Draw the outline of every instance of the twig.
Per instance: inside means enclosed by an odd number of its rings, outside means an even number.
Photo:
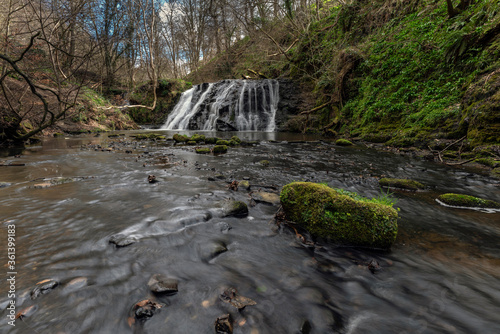
[[[303,115],[312,113],[313,112],[323,108],[327,106],[333,102],[331,101],[328,102],[324,104],[307,111],[302,111],[304,112],[299,113],[299,115]]]
[[[447,163],[445,162],[446,165],[454,166],[458,165],[462,165],[473,161],[477,159],[475,158],[470,158],[472,159],[468,159],[468,160],[456,163]]]

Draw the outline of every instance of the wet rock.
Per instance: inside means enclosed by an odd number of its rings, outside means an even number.
[[[188,141],[189,141],[189,137],[185,136],[187,135],[174,134],[173,137],[174,141],[177,143],[184,143]]]
[[[71,292],[81,288],[88,285],[88,279],[85,277],[78,277],[73,279],[64,285],[64,292]]]
[[[112,236],[111,236],[109,240],[109,243],[115,244],[118,247],[125,247],[137,242],[137,239],[135,237],[127,236],[126,236],[122,234],[117,234]]]
[[[154,274],[150,279],[147,284],[150,290],[155,293],[162,294],[174,294],[178,292],[178,282],[175,278],[170,278],[162,274]]]
[[[132,313],[134,318],[135,316],[135,319],[141,319],[145,320],[145,319],[153,316],[156,310],[157,310],[163,307],[163,305],[155,302],[149,299],[146,299],[141,301],[137,303],[132,307]],[[129,325],[133,324],[134,322],[129,319]]]
[[[221,316],[216,319],[215,324],[215,332],[218,334],[232,334],[233,332],[233,321],[229,313]]]
[[[40,295],[45,294],[49,292],[53,289],[57,287],[59,284],[56,280],[47,279],[36,283],[36,284],[35,288],[31,291],[31,299],[35,299],[39,297]]]
[[[245,180],[241,181],[240,180],[238,187],[243,189],[248,190],[250,189],[250,185],[249,181]]]
[[[197,154],[207,154],[211,152],[212,151],[208,148],[196,148],[195,151]]]
[[[251,299],[243,296],[239,295],[236,289],[234,288],[227,288],[219,297],[219,299],[234,306],[235,307],[240,310],[248,306],[256,305],[257,303]]]
[[[5,182],[0,182],[0,188],[4,188],[9,186],[12,184]]]
[[[250,197],[258,203],[264,203],[272,205],[279,205],[280,203],[280,198],[278,194],[273,193],[258,191],[260,192],[252,192]]]
[[[148,178],[148,182],[151,183],[155,183],[159,182],[156,178],[156,176],[154,175],[149,175]]]
[[[223,216],[226,217],[230,216],[239,217],[239,218],[244,217],[248,215],[248,208],[245,202],[231,200],[223,204]]]
[[[344,139],[339,139],[336,141],[336,145],[341,146],[350,146],[354,145],[351,141]]]
[[[207,144],[216,144],[216,143],[219,139],[216,137],[208,137],[204,139],[206,145]]]
[[[213,153],[216,154],[220,154],[228,152],[226,151],[228,150],[226,145],[217,145],[213,147]]]
[[[301,325],[299,330],[301,334],[310,334],[312,329],[311,322],[310,324],[309,320],[304,320]]]
[[[263,160],[259,161],[259,164],[265,167],[268,167],[270,164],[271,163],[267,160]]]
[[[230,145],[229,141],[225,140],[218,140],[216,143],[216,145],[223,146],[228,146]]]
[[[217,180],[213,177],[208,177],[207,180],[210,181],[215,181]]]
[[[471,208],[497,209],[500,209],[500,203],[493,201],[480,198],[472,196],[459,194],[448,193],[441,195],[436,199],[439,203],[454,207]]]
[[[280,197],[282,206],[287,219],[296,222],[315,236],[326,238],[338,243],[353,246],[387,249],[393,244],[396,238],[398,229],[397,223],[398,213],[393,207],[387,205],[359,200],[335,190],[325,185],[307,182],[293,182],[283,187]]]
[[[42,182],[44,183],[39,183],[34,185],[33,188],[38,189],[48,188],[53,186],[53,184],[49,182]]]
[[[225,234],[226,233],[233,228],[227,223],[225,222],[221,222],[216,225],[219,227],[219,228],[221,232]]]
[[[368,268],[372,274],[373,274],[381,269],[381,267],[378,262],[374,259],[372,259],[368,264]]]
[[[195,134],[190,138],[190,141],[195,141],[196,143],[200,142],[205,141],[205,135]]]
[[[416,181],[408,179],[383,178],[379,180],[379,185],[383,187],[396,188],[406,190],[416,191],[418,190],[425,189],[424,185]]]
[[[191,145],[192,146],[197,144],[197,142],[195,141],[189,140],[188,142],[187,140],[187,145]]]
[[[221,241],[214,241],[216,242],[211,242],[201,245],[200,244],[199,253],[201,258],[206,261],[209,261],[213,259],[219,255],[228,251],[227,247],[225,243]]]

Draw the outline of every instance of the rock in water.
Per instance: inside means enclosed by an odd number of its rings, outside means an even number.
[[[260,192],[252,192],[251,195],[252,199],[256,201],[257,202],[269,204],[274,205],[279,205],[280,203],[280,199],[279,195],[273,193],[258,191]]]
[[[379,180],[379,182],[380,186],[384,187],[401,189],[406,190],[415,191],[425,189],[424,185],[416,181],[408,179],[383,178]]]
[[[248,306],[256,305],[257,303],[251,299],[243,296],[239,295],[236,289],[234,288],[228,288],[218,297],[223,301],[232,305],[238,309],[240,310]]]
[[[233,332],[233,322],[231,317],[230,314],[226,314],[221,316],[216,319],[215,324],[215,332],[218,334],[232,334]]]
[[[31,299],[35,299],[39,297],[40,295],[48,293],[51,290],[58,286],[59,284],[56,280],[47,279],[37,283],[35,287],[31,292]]]
[[[244,217],[248,215],[248,208],[246,204],[246,203],[239,201],[233,201],[235,200],[227,202],[223,206],[223,216],[225,217],[229,216],[240,217]]]
[[[326,238],[344,245],[388,249],[395,241],[397,234],[397,221],[398,215],[396,210],[390,206],[361,200],[356,200],[347,195],[344,195],[325,185],[307,182],[293,182],[283,187],[280,197],[282,205],[287,219],[296,222],[315,236]]]
[[[498,209],[500,209],[500,203],[493,201],[475,197],[474,196],[459,194],[448,193],[441,195],[437,198],[438,202],[443,203],[446,205],[454,207],[471,208]]]
[[[148,286],[152,292],[156,293],[167,294],[174,294],[178,292],[178,282],[176,279],[170,278],[162,274],[154,274],[148,282]]]

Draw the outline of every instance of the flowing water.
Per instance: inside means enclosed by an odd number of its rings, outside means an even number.
[[[26,164],[18,167],[0,167],[0,182],[11,184],[0,189],[1,255],[2,270],[7,274],[7,225],[16,225],[16,312],[32,305],[37,307],[13,327],[7,325],[8,283],[0,280],[0,333],[214,333],[214,323],[218,316],[231,313],[236,333],[500,333],[500,214],[442,207],[433,199],[445,192],[465,193],[500,201],[500,183],[478,170],[448,167],[419,159],[382,152],[362,147],[341,147],[309,137],[276,133],[238,133],[241,138],[261,141],[257,146],[232,148],[224,156],[196,155],[189,146],[174,146],[172,141],[134,142],[129,133],[118,138],[94,137],[45,139],[40,146],[27,148],[19,158],[4,157],[7,163]],[[427,192],[396,192],[400,214],[398,239],[390,252],[338,247],[329,243],[302,244],[290,228],[277,226],[271,221],[278,207],[261,203],[249,207],[249,216],[244,218],[222,217],[217,206],[229,198],[249,202],[249,193],[244,190],[232,191],[227,188],[227,182],[249,178],[253,190],[271,191],[295,180],[322,182],[370,197],[380,195],[377,179],[383,176],[414,179],[428,186]],[[146,285],[150,277],[159,273],[178,279],[178,293],[170,296],[153,296]],[[145,322],[128,323],[134,304],[151,297],[164,306]],[[228,286],[258,303],[240,311],[218,298]],[[33,300],[29,296],[36,283],[45,279],[57,280],[60,285]],[[118,233],[136,242],[120,249],[108,241]],[[36,189],[35,184],[46,183],[57,176],[62,184]],[[372,260],[378,261],[382,269],[372,273],[367,267]],[[153,173],[160,182],[149,184],[146,178]],[[258,162],[265,159],[271,163],[266,167]],[[112,151],[100,149],[112,146]]]

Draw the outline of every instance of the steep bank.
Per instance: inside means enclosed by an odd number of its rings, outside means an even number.
[[[295,120],[290,122],[288,129],[298,131],[320,131],[402,147],[407,146],[431,147],[437,141],[450,141],[465,138],[460,142],[464,151],[483,145],[499,144],[500,122],[500,9],[495,1],[474,2],[450,18],[446,1],[393,1],[371,2],[358,0],[348,4],[328,7],[325,2],[320,20],[313,20],[298,32],[291,21],[273,22],[261,28],[281,45],[281,51],[289,50],[285,56],[266,35],[257,33],[241,41],[232,49],[214,58],[209,64],[189,76],[194,83],[231,77],[236,78],[256,72],[269,78],[288,77],[301,86],[303,106]]]

